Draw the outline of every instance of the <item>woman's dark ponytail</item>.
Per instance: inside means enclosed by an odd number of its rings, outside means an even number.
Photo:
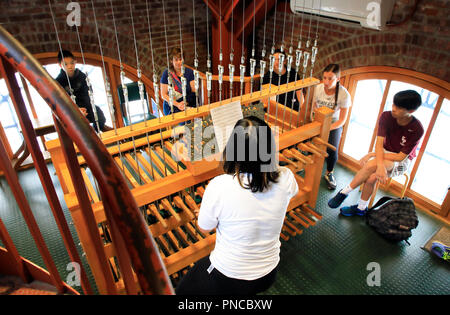
[[[323,72],[333,72],[338,78],[340,75],[340,66],[337,64],[329,64],[324,68]],[[338,100],[339,89],[340,85],[339,81],[337,81],[336,86],[335,97],[335,101],[334,108],[336,108]]]
[[[335,97],[335,99],[334,110],[337,106],[338,98],[340,83],[341,82],[337,81],[336,86]]]

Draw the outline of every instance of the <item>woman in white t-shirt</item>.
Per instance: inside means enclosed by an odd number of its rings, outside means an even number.
[[[346,88],[340,85],[340,67],[336,64],[329,64],[323,71],[323,81],[315,87],[314,94],[312,102],[313,106],[313,110],[320,107],[325,106],[331,108],[334,112],[332,118],[332,123],[329,136],[328,143],[334,146],[338,149],[342,131],[348,115],[348,111],[351,105],[351,98],[349,93]],[[325,176],[329,189],[334,190],[337,185],[333,172],[338,158],[338,152],[327,148],[328,157],[326,158],[327,166],[327,172]]]
[[[176,294],[207,295],[216,295],[220,294],[231,295],[243,294],[250,295],[265,291],[272,285],[275,280],[279,260],[280,244],[279,238],[286,211],[291,198],[297,194],[298,186],[293,173],[288,169],[277,164],[275,141],[269,126],[262,120],[253,116],[239,120],[234,128],[223,154],[223,169],[225,173],[212,179],[206,188],[198,216],[198,226],[201,232],[208,233],[216,228],[216,240],[215,247],[211,254],[198,261],[182,279],[176,289]]]

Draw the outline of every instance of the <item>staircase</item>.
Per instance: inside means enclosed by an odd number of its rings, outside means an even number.
[[[0,275],[0,295],[54,295],[58,294],[57,289],[53,286],[43,282],[39,281],[35,281],[28,283],[23,282],[21,278],[17,276],[5,275]]]

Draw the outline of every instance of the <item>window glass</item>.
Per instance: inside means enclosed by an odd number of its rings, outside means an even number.
[[[390,111],[392,107],[393,99],[394,95],[399,92],[405,90],[413,90],[419,93],[422,99],[422,104],[413,115],[421,122],[425,131],[426,131],[428,127],[438,98],[437,94],[412,84],[396,81],[392,81],[391,86],[389,90],[388,96],[384,110],[386,111]],[[422,145],[424,137],[422,137],[416,150],[416,156],[417,156]],[[414,159],[413,163],[411,163],[408,173],[410,173],[414,166],[416,159]]]
[[[0,115],[0,121],[4,129],[13,152],[17,151],[23,141],[23,137],[21,133],[21,128],[5,82],[3,78],[0,81],[0,111],[3,115]],[[105,116],[107,125],[112,126],[111,119],[111,115],[107,103],[102,68],[90,65],[77,64],[77,68],[84,72],[88,77],[92,86],[95,105],[99,106],[102,110]],[[26,81],[28,86],[33,105],[38,116],[42,117],[51,116],[51,111],[48,105],[38,93],[31,84]],[[57,64],[49,64],[43,66],[52,78],[56,78],[62,68]],[[16,73],[17,82],[21,90],[23,100],[28,108],[29,118],[33,117],[30,109],[30,105],[26,96],[19,73]],[[54,133],[49,135],[45,135],[45,139],[48,140],[56,138],[58,134]],[[43,147],[40,142],[41,148]]]
[[[124,84],[131,84],[133,83],[137,84],[133,87],[129,86],[128,91],[128,98],[129,100],[128,105],[128,109],[126,109],[126,104],[122,104],[123,108],[129,111],[129,117],[132,123],[136,123],[144,121],[145,119],[149,119],[148,114],[149,114],[147,96],[144,97],[144,104],[142,104],[138,88],[137,81],[132,81],[129,77],[125,76],[124,80]],[[129,125],[128,122],[128,115],[124,116],[124,121],[125,125]]]
[[[450,178],[450,147],[447,142],[447,136],[450,132],[450,105],[449,100],[445,99],[432,131],[410,189],[439,204],[443,202],[449,187],[448,178]],[[382,98],[387,80],[361,80],[357,82],[352,111],[343,148],[343,152],[358,160],[370,150],[369,146],[374,130]],[[439,95],[419,86],[394,80],[391,83],[383,109],[385,111],[391,111],[394,95],[398,92],[404,90],[415,90],[421,95],[422,104],[414,115],[422,124],[426,133],[435,109]],[[418,161],[416,157],[409,168],[408,173],[409,175]],[[416,151],[416,156],[423,145],[423,136]],[[403,184],[403,176],[392,179]]]
[[[3,128],[8,139],[11,149],[14,153],[19,148],[23,141],[23,137],[20,131],[20,126],[14,107],[10,98],[8,89],[5,80],[1,78],[0,83],[0,121]]]
[[[450,102],[446,98],[443,103],[435,124],[429,138],[427,145],[411,187],[415,191],[439,204],[443,202],[449,186],[450,170],[450,147],[447,136],[450,134]],[[427,110],[432,112],[432,108]]]
[[[102,69],[101,67],[93,66],[91,65],[77,64],[77,68],[81,71],[86,74],[92,86],[93,92],[94,101],[95,105],[100,107],[103,112],[106,119],[106,125],[112,127],[111,113],[110,112],[107,104],[107,100],[105,86]],[[51,64],[43,66],[51,76],[51,77],[56,78],[60,72],[61,68],[58,64]],[[40,103],[47,107],[48,107],[42,98],[38,97],[40,98]]]
[[[358,81],[352,107],[352,110],[345,141],[343,148],[343,152],[358,160],[368,153],[370,144],[375,127],[382,98],[386,84],[386,80],[381,80],[376,79],[372,80],[362,80]]]

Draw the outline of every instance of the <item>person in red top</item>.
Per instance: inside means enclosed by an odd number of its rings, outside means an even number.
[[[412,115],[418,109],[422,102],[419,94],[413,90],[405,90],[395,94],[393,100],[392,111],[383,112],[379,119],[375,152],[368,153],[359,161],[362,167],[356,174],[351,183],[342,189],[332,198],[328,202],[329,208],[336,208],[340,206],[350,192],[362,184],[364,184],[358,204],[341,208],[340,213],[345,216],[364,215],[368,205],[369,201],[377,182],[385,184],[389,178],[401,175],[407,171],[411,161],[416,155],[416,150],[420,140],[424,133],[423,127],[419,120]]]

